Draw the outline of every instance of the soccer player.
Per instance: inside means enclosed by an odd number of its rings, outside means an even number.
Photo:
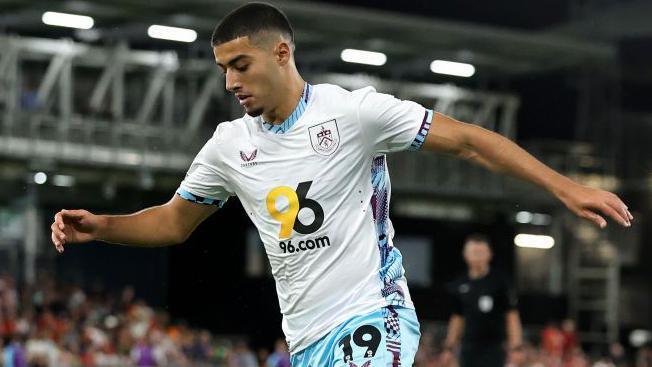
[[[216,63],[225,75],[226,89],[236,96],[246,113],[242,118],[221,123],[196,157],[171,201],[130,215],[96,215],[84,210],[61,210],[51,227],[53,243],[60,252],[66,244],[96,240],[135,246],[162,246],[184,242],[199,224],[218,209],[230,196],[237,196],[259,232],[271,265],[293,366],[350,366],[411,365],[418,344],[419,326],[404,275],[400,253],[392,244],[393,229],[388,217],[390,190],[385,154],[396,151],[425,149],[453,154],[480,163],[493,170],[513,174],[551,191],[577,215],[592,220],[602,228],[607,224],[600,212],[627,226],[632,218],[618,196],[580,185],[551,170],[506,138],[471,124],[462,123],[410,101],[403,101],[367,88],[350,92],[332,84],[312,85],[303,80],[294,63],[294,33],[285,15],[278,9],[265,3],[245,4],[224,17],[215,30],[211,40]]]
[[[517,299],[514,291],[505,277],[490,267],[492,252],[487,237],[477,234],[468,237],[464,244],[463,256],[468,268],[468,273],[448,285],[453,301],[453,314],[449,321],[448,332],[442,355],[442,365],[447,366],[461,338],[460,367],[505,367],[505,343],[509,351],[518,351],[522,346],[522,330],[517,305]]]

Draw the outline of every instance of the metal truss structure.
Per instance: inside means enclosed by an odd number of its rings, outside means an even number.
[[[80,166],[87,169],[124,168],[150,172],[163,171],[179,174],[185,172],[195,153],[214,129],[214,123],[238,117],[243,112],[233,99],[224,93],[223,82],[211,60],[188,59],[180,60],[174,53],[132,50],[122,43],[110,48],[94,47],[69,41],[11,37],[1,37],[0,44],[6,51],[0,57],[0,110],[2,118],[0,140],[0,156],[32,162],[44,160],[56,165]],[[330,82],[351,89],[372,85],[379,91],[393,94],[400,98],[414,100],[434,109],[466,121],[472,121],[511,138],[515,138],[518,97],[506,94],[472,91],[452,86],[388,81],[361,75],[317,74],[307,76],[313,83]],[[392,163],[400,173],[395,183],[397,190],[412,190],[419,186],[460,195],[471,193],[501,195],[502,185],[499,179],[465,163],[422,154],[399,154],[392,158]],[[425,176],[420,164],[426,164],[442,176]],[[494,187],[496,191],[487,193],[487,187]],[[433,184],[423,185],[424,178]]]
[[[68,41],[3,37],[0,42],[4,51],[0,59],[2,126],[2,143],[0,147],[3,156],[25,159],[47,159],[76,164],[111,166],[119,165],[158,169],[183,170],[187,168],[189,156],[188,147],[197,144],[202,120],[211,100],[221,98],[223,94],[215,68],[208,63],[195,60],[180,61],[173,52],[155,52],[130,50],[123,43],[111,49],[88,46]]]

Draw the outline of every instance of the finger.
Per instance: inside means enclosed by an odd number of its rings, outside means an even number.
[[[64,245],[67,239],[65,234],[57,230],[52,232],[52,235],[60,244]]]
[[[628,221],[631,222],[633,219],[634,221],[634,216],[632,214],[629,210],[629,208],[625,202],[621,200],[620,199],[620,198],[616,196],[618,199],[618,201],[625,209],[626,216]]]
[[[59,228],[59,229],[63,230],[64,228],[64,224],[61,212],[57,212],[59,213],[56,213],[54,218],[55,222]]]
[[[598,226],[601,228],[605,228],[607,224],[606,220],[601,216],[596,213],[589,210],[585,210],[581,212],[581,217],[582,217],[593,222]]]
[[[50,228],[52,231],[52,236],[58,240],[58,241],[65,242],[66,240],[66,234],[57,227],[58,226],[54,223],[51,224]]]
[[[634,219],[634,218],[630,211],[629,210],[628,206],[627,205],[623,203],[625,209],[627,213],[628,217],[630,221]]]
[[[621,213],[611,205],[615,205],[608,201],[599,207],[602,213],[607,215],[615,221],[626,227],[630,226],[629,221],[625,213]]]
[[[607,202],[614,210],[618,211],[618,214],[624,219],[628,226],[630,226],[629,219],[629,212],[627,212],[627,205],[621,200],[618,196],[614,196],[614,200]]]
[[[85,213],[83,210],[69,210],[63,209],[60,213],[67,218],[74,219],[79,219],[83,217]]]
[[[626,226],[631,226],[630,219],[630,215],[627,209],[627,207],[618,196],[614,195],[613,196],[611,200],[607,200],[607,204],[610,206],[619,213],[619,215],[626,224]]]
[[[61,230],[59,228],[56,224],[57,223],[53,223],[51,226],[51,230],[52,232],[58,239],[65,240],[66,237],[64,232]]]
[[[60,253],[64,252],[63,251],[63,246],[61,242],[59,242],[54,234],[55,233],[52,233],[51,238],[53,243],[54,243],[56,250]]]
[[[57,236],[61,233],[62,233],[60,229],[59,228],[56,223],[52,223],[51,228],[51,230],[52,234]]]
[[[627,214],[627,209],[625,209],[625,205],[616,196],[616,200],[607,200],[604,211],[608,211],[608,215],[616,220],[621,224],[626,227],[632,226],[629,222],[629,217]],[[617,215],[617,218],[614,218],[613,215]]]

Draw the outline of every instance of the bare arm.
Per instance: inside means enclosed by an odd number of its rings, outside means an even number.
[[[424,144],[424,149],[452,154],[464,159],[472,160],[495,172],[506,173],[533,183],[549,191],[567,206],[572,212],[581,217],[592,221],[602,228],[606,226],[606,221],[599,213],[606,215],[624,226],[629,226],[633,217],[629,212],[626,205],[615,195],[609,192],[583,186],[556,172],[535,158],[510,140],[500,135],[475,125],[461,122],[437,112],[433,118],[433,122]]]
[[[440,355],[439,362],[442,366],[447,367],[457,365],[454,363],[454,351],[462,335],[464,327],[464,319],[461,315],[453,314],[449,321],[447,334],[446,339],[443,346],[443,350]]]
[[[198,225],[217,210],[214,206],[193,203],[174,195],[170,201],[163,205],[151,207],[130,215],[96,215],[84,210],[62,210],[55,215],[55,219],[51,226],[52,234],[52,240],[59,252],[63,252],[63,245],[69,243],[81,243],[96,240],[119,244],[144,247],[153,247],[177,244],[185,241]]]
[[[464,326],[464,319],[461,315],[453,314],[449,321],[446,339],[444,345],[445,349],[451,350],[455,348],[459,342],[461,338],[463,332]]]
[[[522,329],[519,314],[517,310],[511,310],[506,313],[506,324],[508,347],[510,349],[519,348],[522,344]]]

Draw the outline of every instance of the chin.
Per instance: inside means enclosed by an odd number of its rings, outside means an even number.
[[[260,116],[263,112],[263,108],[245,108],[245,112],[249,115],[253,117],[256,117]]]

